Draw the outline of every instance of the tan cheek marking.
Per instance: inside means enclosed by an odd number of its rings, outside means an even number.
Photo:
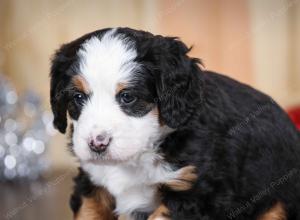
[[[287,220],[287,216],[284,208],[282,203],[279,202],[274,205],[274,206],[261,216],[256,220]]]
[[[118,93],[126,88],[126,84],[124,83],[118,83],[116,89],[116,94],[118,94]]]
[[[157,119],[158,120],[161,127],[164,126],[164,123],[161,119],[157,105],[154,109],[153,107],[153,111],[152,109],[150,113],[154,115]]]
[[[161,204],[153,213],[154,214],[151,214],[147,220],[170,220],[170,218],[169,214],[170,214],[169,210],[165,205]]]
[[[80,91],[86,94],[89,94],[90,93],[90,89],[88,83],[83,77],[84,76],[78,75],[77,75],[73,77],[72,81],[75,87]]]
[[[100,188],[90,197],[88,197],[82,198],[82,204],[79,211],[75,216],[74,220],[115,220],[119,219],[113,214],[114,206],[115,203],[113,198],[104,188]]]
[[[184,191],[188,190],[192,188],[194,183],[197,179],[198,178],[196,166],[188,166],[184,167],[179,170],[180,174],[177,178],[170,181],[164,184],[173,190],[176,191]]]

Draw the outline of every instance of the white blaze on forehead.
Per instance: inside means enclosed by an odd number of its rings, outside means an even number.
[[[80,73],[83,74],[86,79],[89,83],[91,87],[96,87],[103,86],[108,87],[105,89],[114,89],[118,82],[127,81],[130,75],[139,65],[133,61],[137,55],[136,51],[132,42],[131,42],[122,35],[115,34],[115,30],[111,30],[104,34],[103,38],[93,37],[86,41],[78,52],[80,60]]]

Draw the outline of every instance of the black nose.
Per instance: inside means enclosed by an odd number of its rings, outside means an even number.
[[[111,136],[108,134],[104,132],[92,138],[89,142],[89,146],[92,151],[99,153],[101,153],[105,151],[109,145],[111,141]]]

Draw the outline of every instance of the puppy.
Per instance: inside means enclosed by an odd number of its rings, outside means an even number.
[[[192,58],[187,55],[190,49],[176,37],[165,37],[127,28],[115,28],[95,31],[61,47],[53,57],[51,71],[51,104],[54,115],[54,125],[60,132],[65,133],[68,126],[67,116],[70,120],[70,148],[79,160],[81,165],[80,174],[75,180],[75,189],[70,203],[76,219],[116,219],[123,214],[129,219],[156,219],[193,220],[200,219],[213,220],[233,219],[284,220],[300,219],[300,134],[284,112],[271,98],[246,85],[219,74],[203,70],[199,59]]]

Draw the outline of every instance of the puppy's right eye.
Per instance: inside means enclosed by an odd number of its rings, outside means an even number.
[[[130,104],[136,101],[136,97],[131,94],[128,92],[123,92],[120,94],[121,102],[125,104]]]
[[[83,105],[85,98],[83,94],[79,93],[75,93],[73,97],[76,104],[79,105]]]

